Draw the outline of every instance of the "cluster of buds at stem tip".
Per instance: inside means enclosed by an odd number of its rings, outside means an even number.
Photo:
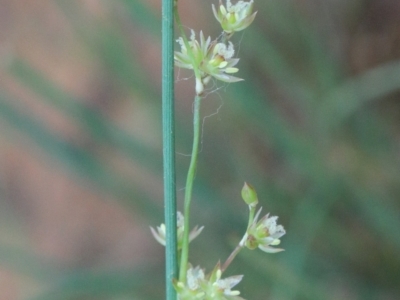
[[[239,59],[233,58],[234,52],[234,48],[231,42],[227,44],[214,41],[209,37],[205,39],[203,32],[200,32],[200,41],[196,40],[194,31],[192,31],[190,39],[186,44],[185,40],[181,37],[176,40],[180,44],[181,50],[174,53],[175,65],[182,68],[191,69],[198,71],[198,75],[196,77],[196,91],[197,95],[201,95],[204,90],[204,86],[209,82],[212,77],[225,82],[235,82],[243,80],[233,76],[231,74],[238,72],[238,68],[233,67],[238,63]],[[190,50],[186,48],[190,46]]]
[[[175,289],[177,292],[179,300],[245,300],[238,296],[241,292],[231,289],[235,286],[242,280],[243,275],[237,275],[221,279],[222,273],[219,262],[210,274],[206,276],[203,269],[198,266],[194,269],[190,264],[187,273],[186,283],[174,280],[173,284]]]
[[[184,228],[184,218],[181,212],[177,211],[177,242],[178,244],[177,247],[179,251],[182,247]],[[152,227],[150,227],[152,233],[154,237],[158,242],[164,246],[166,245],[166,227],[164,223],[163,223],[159,226],[157,226],[157,231]],[[192,230],[189,235],[189,242],[190,242],[196,238],[201,232],[203,230],[204,226],[199,227],[195,226]]]
[[[252,13],[254,4],[253,0],[247,1],[239,1],[233,5],[230,0],[226,0],[226,7],[223,5],[221,0],[219,2],[219,9],[217,10],[213,4],[212,9],[215,17],[221,25],[224,31],[228,34],[232,34],[235,32],[240,31],[246,28],[253,22],[257,12]]]

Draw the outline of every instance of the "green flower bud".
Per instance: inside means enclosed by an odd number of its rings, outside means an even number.
[[[257,194],[254,188],[250,185],[245,182],[243,187],[241,193],[243,199],[249,206],[254,207],[258,204],[258,199]]]

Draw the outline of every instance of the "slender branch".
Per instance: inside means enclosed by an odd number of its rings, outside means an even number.
[[[227,268],[233,260],[243,247],[243,243],[241,241],[236,247],[234,250],[226,260],[222,266],[221,269],[222,274]]]
[[[185,191],[184,208],[184,229],[182,245],[181,261],[180,266],[179,277],[179,281],[186,283],[186,277],[188,261],[189,249],[189,233],[190,225],[189,221],[190,217],[190,206],[191,202],[193,185],[196,169],[200,136],[200,110],[201,96],[196,95],[194,102],[193,131],[194,131],[193,138],[193,143],[191,159],[187,176]]]
[[[221,268],[221,271],[224,272],[236,256],[242,249],[244,246],[248,237],[248,235],[247,233],[250,227],[253,223],[254,222],[255,210],[256,208],[252,206],[249,206],[249,218],[247,227],[246,232],[239,243],[233,251],[229,256],[224,263]]]

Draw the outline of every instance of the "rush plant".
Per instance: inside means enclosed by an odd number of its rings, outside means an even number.
[[[243,274],[224,278],[223,274],[239,252],[245,248],[252,250],[259,249],[267,253],[276,253],[284,250],[274,247],[280,244],[280,239],[285,233],[283,226],[277,224],[278,217],[266,215],[260,218],[261,208],[256,212],[258,197],[254,188],[246,182],[242,189],[241,195],[249,210],[248,224],[243,236],[236,247],[222,265],[219,261],[208,274],[199,266],[194,267],[189,261],[189,243],[199,235],[204,227],[196,227],[190,231],[190,209],[193,186],[198,157],[200,134],[200,107],[206,86],[213,79],[231,83],[244,80],[235,76],[240,71],[237,67],[239,60],[235,54],[234,44],[230,40],[236,32],[246,29],[255,19],[257,12],[253,12],[254,0],[240,1],[234,4],[227,0],[225,4],[220,0],[217,8],[212,4],[212,12],[222,28],[222,34],[216,39],[207,38],[201,30],[198,35],[192,30],[188,39],[180,19],[178,9],[178,1],[176,0],[173,6],[173,13],[180,32],[180,37],[176,40],[181,50],[174,52],[174,62],[177,67],[193,70],[195,81],[194,86],[193,143],[190,163],[186,181],[183,213],[174,211],[167,204],[166,224],[162,224],[155,229],[151,228],[152,234],[159,243],[167,247],[167,300],[190,300],[194,299],[203,300],[241,300],[240,291],[232,289],[242,280]],[[179,273],[168,267],[169,256],[176,256],[179,263]],[[170,138],[167,131],[164,140]],[[172,195],[171,190],[165,189]],[[174,176],[170,172],[167,176]],[[176,199],[169,199],[172,203]]]

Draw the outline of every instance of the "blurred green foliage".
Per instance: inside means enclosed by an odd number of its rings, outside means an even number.
[[[341,1],[334,3],[319,1],[255,1],[258,14],[255,23],[242,35],[238,34],[234,38],[240,60],[240,77],[245,78],[244,82],[227,85],[215,82],[217,89],[203,101],[204,131],[194,192],[194,222],[206,226],[205,232],[191,245],[192,263],[211,268],[217,260],[226,258],[245,229],[247,213],[240,199],[240,191],[244,180],[256,187],[264,211],[278,216],[288,232],[281,241],[286,252],[275,255],[266,255],[257,251],[241,253],[228,271],[232,274],[245,274],[240,290],[245,299],[394,299],[399,295],[400,205],[399,120],[400,52],[396,51],[386,58],[357,69],[350,54],[353,49],[344,42],[356,37],[351,24],[366,22],[364,14],[370,6],[370,1]],[[154,71],[136,55],[139,46],[130,35],[141,35],[154,41],[154,48],[160,48],[160,16],[145,0],[102,1],[109,14],[106,20],[86,16],[79,1],[54,1],[72,26],[74,35],[117,88],[135,103],[148,106],[154,118],[151,122],[160,132],[148,134],[161,138],[161,117],[160,79],[154,79]],[[162,205],[139,183],[121,174],[99,155],[89,149],[73,144],[51,132],[44,123],[12,104],[15,96],[2,91],[0,95],[0,117],[12,132],[18,130],[79,181],[89,182],[93,188],[110,194],[124,206],[142,215],[147,222],[144,227],[162,222]],[[141,265],[133,269],[85,269],[63,270],[53,268],[51,262],[38,265],[30,252],[0,247],[0,263],[44,283],[45,291],[31,299],[163,299],[163,265]],[[139,165],[160,183],[162,179],[161,144],[148,144],[129,130],[116,125],[105,115],[58,86],[23,58],[14,57],[6,72],[44,102],[69,118],[99,147],[107,146],[117,155],[127,158],[134,166]],[[193,77],[183,81],[181,73],[177,85],[177,189],[181,201],[189,158],[178,153],[189,153],[191,144],[191,110],[192,96],[186,93],[184,85],[193,86]],[[190,2],[206,14],[205,25],[218,32],[218,23],[212,19],[211,1]],[[162,184],[151,188],[162,193]],[[27,262],[21,266],[20,259]]]

